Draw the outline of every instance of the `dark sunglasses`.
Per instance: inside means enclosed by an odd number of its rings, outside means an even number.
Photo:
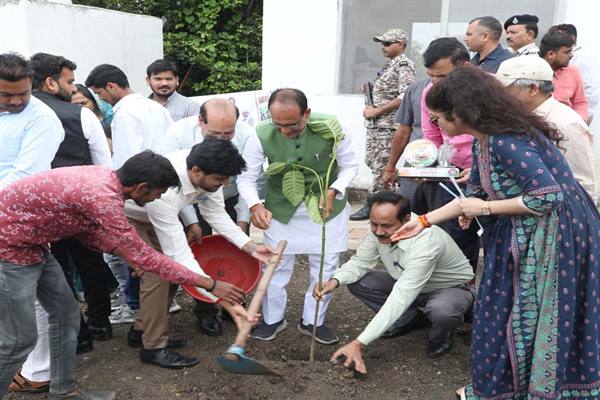
[[[392,45],[392,44],[399,43],[397,42],[381,42],[384,47],[388,47]]]

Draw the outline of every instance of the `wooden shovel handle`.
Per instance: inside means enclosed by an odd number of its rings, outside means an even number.
[[[263,274],[260,280],[254,295],[247,310],[247,314],[251,316],[257,313],[275,270],[280,261],[288,241],[283,240],[278,243],[275,254],[271,257]],[[238,332],[234,344],[243,348],[245,345],[252,327],[250,323],[246,321]]]

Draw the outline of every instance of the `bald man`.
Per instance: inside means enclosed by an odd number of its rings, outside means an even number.
[[[201,105],[199,115],[185,118],[176,122],[168,129],[167,134],[169,141],[168,152],[190,148],[196,144],[200,143],[208,136],[231,141],[241,154],[242,153],[250,136],[254,134],[254,128],[248,124],[239,120],[239,112],[233,101],[222,99],[210,99]],[[239,195],[237,190],[236,177],[232,177],[229,184],[223,187],[223,193],[225,200],[225,207],[228,214],[244,232],[249,233],[250,212],[247,205]],[[198,318],[198,324],[200,331],[209,336],[221,336],[222,328],[217,318],[218,309],[212,304],[197,302],[195,312]],[[202,236],[213,233],[211,227],[193,207],[188,207],[180,215],[185,225],[188,240],[200,242]],[[261,188],[264,188],[264,176],[262,182]]]

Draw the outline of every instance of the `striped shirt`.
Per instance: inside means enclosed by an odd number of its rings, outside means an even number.
[[[187,117],[193,116],[197,116],[199,113],[200,105],[199,103],[176,92],[173,93],[167,100],[164,106],[169,112],[173,121],[177,121]],[[148,97],[153,100],[153,93]]]

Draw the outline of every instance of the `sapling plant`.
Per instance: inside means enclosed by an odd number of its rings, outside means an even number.
[[[330,212],[327,208],[328,196],[332,175],[337,165],[337,150],[344,136],[339,122],[335,119],[321,121],[309,122],[309,125],[313,132],[332,142],[332,150],[326,172],[321,174],[312,168],[296,163],[272,162],[265,171],[269,175],[282,174],[282,191],[285,198],[295,207],[299,206],[304,200],[308,214],[313,222],[321,225],[321,247],[319,272],[317,286],[322,289],[324,261],[326,242],[326,224],[330,217]],[[309,356],[309,361],[314,361],[315,341],[320,303],[317,299]],[[307,189],[305,181],[305,175],[314,176],[314,179]],[[318,153],[314,156],[318,159]]]

